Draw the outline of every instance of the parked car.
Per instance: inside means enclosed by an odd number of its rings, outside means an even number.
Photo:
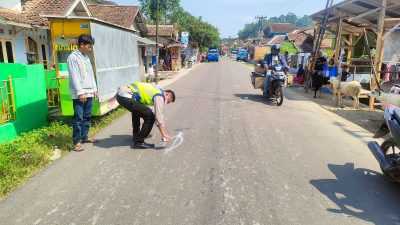
[[[233,49],[231,52],[231,56],[234,60],[235,59],[237,58],[238,50],[237,49]]]
[[[207,56],[207,61],[210,62],[218,62],[219,60],[219,53],[217,49],[209,49]]]
[[[239,61],[243,61],[247,62],[249,57],[249,54],[247,50],[245,49],[240,49],[237,55],[237,56],[236,60]]]

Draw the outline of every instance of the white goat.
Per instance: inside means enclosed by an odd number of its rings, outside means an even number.
[[[356,81],[346,82],[339,82],[339,80],[331,80],[330,83],[331,83],[333,92],[334,100],[336,100],[336,104],[339,106],[342,106],[342,96],[349,96],[353,98],[353,107],[357,109],[359,108],[359,98],[361,91],[361,86],[360,82]]]

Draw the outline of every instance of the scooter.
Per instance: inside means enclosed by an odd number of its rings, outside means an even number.
[[[384,118],[385,121],[375,135],[374,138],[381,138],[389,134],[391,135],[380,145],[375,141],[369,142],[368,145],[369,148],[380,165],[383,174],[391,180],[396,182],[400,182],[400,108],[392,105],[385,107]]]
[[[265,78],[266,80],[268,76],[270,80],[269,81],[270,83],[269,88],[269,92],[268,96],[270,96],[270,99],[274,102],[279,106],[283,105],[284,93],[284,88],[286,85],[287,77],[283,69],[282,65],[278,64],[276,64],[270,68],[266,73],[262,73],[252,72],[251,75],[251,82],[254,88],[259,89],[260,89],[264,92],[265,91],[264,86]],[[257,84],[256,79],[261,78],[263,79],[263,84],[258,83]],[[263,93],[263,96],[267,96],[266,93]],[[258,67],[261,64],[257,64]]]

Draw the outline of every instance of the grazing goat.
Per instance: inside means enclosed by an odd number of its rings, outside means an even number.
[[[359,98],[361,91],[361,86],[360,82],[356,81],[346,82],[341,82],[338,80],[331,80],[330,82],[332,86],[333,95],[337,105],[342,107],[342,96],[349,96],[353,98],[353,107],[356,109],[360,108],[359,107]]]

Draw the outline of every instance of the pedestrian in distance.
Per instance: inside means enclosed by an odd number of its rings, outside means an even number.
[[[164,105],[175,102],[175,93],[171,90],[163,90],[149,83],[137,82],[132,83],[134,84],[121,86],[118,91],[116,98],[119,104],[131,112],[133,133],[133,143],[132,148],[141,149],[155,148],[154,144],[145,143],[145,140],[149,135],[153,127],[154,123],[156,123],[162,137],[162,141],[167,142],[171,141],[171,137],[168,133],[164,117]],[[140,119],[143,119],[143,125],[140,124]],[[151,108],[152,106],[154,109],[154,114]]]
[[[96,141],[88,136],[91,120],[91,116],[93,99],[97,96],[97,87],[93,69],[92,66],[89,55],[91,54],[94,43],[94,38],[89,35],[80,35],[78,39],[78,49],[72,52],[69,56],[67,60],[69,75],[69,79],[70,91],[72,96],[74,113],[73,122],[73,133],[72,135],[74,147],[73,151],[84,151],[82,143],[93,143]]]

